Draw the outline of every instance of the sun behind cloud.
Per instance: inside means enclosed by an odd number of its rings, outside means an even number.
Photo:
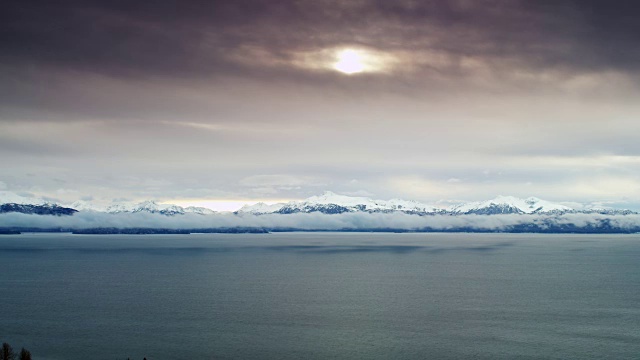
[[[229,59],[234,62],[257,67],[261,66],[286,68],[291,67],[323,72],[330,71],[350,75],[364,73],[390,73],[401,64],[400,54],[382,51],[377,49],[355,46],[340,46],[293,52],[284,57],[271,52],[267,49],[259,46],[240,46],[239,48],[228,54]]]
[[[338,61],[333,65],[336,70],[346,74],[350,74],[359,73],[365,70],[364,57],[363,52],[351,49],[346,49],[338,52],[337,57]]]
[[[334,50],[334,61],[331,65],[332,69],[348,75],[371,72],[382,72],[389,68],[392,62],[390,55],[363,49],[347,48],[341,48],[343,49]]]

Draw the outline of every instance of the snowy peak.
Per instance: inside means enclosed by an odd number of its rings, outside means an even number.
[[[155,213],[165,215],[180,215],[190,213],[205,215],[213,214],[214,211],[206,208],[198,207],[190,207],[184,208],[180,206],[172,204],[163,204],[151,200],[133,204],[129,203],[115,204],[106,208],[105,212],[112,213],[137,213],[142,212]]]
[[[0,214],[9,213],[18,213],[36,215],[48,215],[63,216],[72,215],[78,211],[69,207],[61,206],[57,204],[46,201],[40,198],[22,196],[9,191],[0,191]]]
[[[159,213],[165,215],[172,215],[183,214],[185,213],[184,208],[176,205],[168,204],[160,204],[154,201],[144,201],[144,202],[137,204],[131,212],[141,212],[143,211],[151,213]]]
[[[40,198],[21,196],[12,192],[6,191],[0,191],[0,205],[5,204],[44,206],[54,205],[82,212],[130,213],[145,212],[167,215],[177,215],[190,213],[204,215],[209,215],[215,213],[213,210],[202,207],[183,207],[171,204],[162,204],[155,201],[145,201],[138,203],[117,203],[107,206],[100,206],[88,201],[80,200],[71,203],[57,204],[48,202]]]
[[[350,212],[366,212],[370,213],[389,212],[400,212],[420,214],[425,214],[439,211],[439,209],[431,205],[424,204],[414,201],[409,201],[396,199],[390,200],[375,200],[365,197],[355,197],[337,194],[326,190],[322,195],[310,197],[304,200],[270,205],[262,203],[242,207],[237,213],[249,213],[257,215],[272,213],[286,214],[299,213],[309,213],[318,212],[326,214],[336,214]]]
[[[29,204],[6,203],[4,204],[0,204],[0,214],[9,213],[18,213],[34,215],[48,215],[63,216],[72,215],[77,212],[77,210],[70,208],[63,207],[56,204],[47,203],[39,205]]]
[[[572,212],[573,208],[532,197],[526,199],[522,199],[511,196],[499,196],[491,200],[466,203],[454,206],[449,209],[450,212],[456,214],[476,214],[481,215],[504,214],[544,214]]]
[[[265,214],[274,213],[278,212],[285,204],[280,203],[272,204],[267,204],[263,202],[259,202],[252,205],[244,205],[243,207],[236,211],[236,213],[243,213],[257,215]]]
[[[311,204],[338,204],[346,206],[354,206],[360,204],[365,204],[373,202],[370,198],[362,197],[353,197],[344,195],[340,195],[330,191],[325,191],[322,195],[316,196],[312,196],[302,201]]]
[[[509,214],[562,214],[576,211],[570,207],[533,197],[523,199],[511,196],[498,196],[492,200],[465,203],[453,206],[445,209],[411,200],[394,199],[388,200],[376,200],[365,197],[354,197],[342,195],[328,191],[320,195],[310,197],[304,200],[270,205],[260,203],[245,206],[235,213],[247,213],[257,215],[273,213],[285,214],[300,213],[310,213],[317,212],[327,214],[337,214],[351,212],[381,213],[398,212],[420,215],[463,215],[467,214],[486,215]]]
[[[202,207],[189,206],[184,208],[184,212],[187,213],[192,213],[202,215],[210,215],[215,213],[215,211],[208,208]]]
[[[299,201],[292,201],[285,203],[268,204],[261,202],[251,205],[245,205],[234,213],[256,215],[275,214],[312,213],[337,214],[355,212],[378,213],[387,213],[396,212],[419,215],[463,215],[467,214],[486,215],[511,214],[559,214],[580,212],[589,213],[614,214],[630,214],[634,212],[626,210],[604,210],[598,209],[578,210],[559,204],[533,197],[523,199],[511,196],[498,196],[492,200],[465,203],[453,206],[446,209],[411,200],[394,199],[388,200],[376,200],[366,197],[355,197],[337,194],[331,191],[327,191],[322,194]],[[176,205],[159,203],[155,201],[145,201],[138,203],[125,203],[115,204],[103,209],[90,205],[78,203],[80,209],[73,206],[68,206],[81,211],[104,211],[110,213],[133,213],[144,212],[168,215],[180,215],[190,213],[204,215],[215,214],[213,210],[201,207],[183,207]]]
[[[533,197],[523,199],[511,196],[499,196],[490,200],[463,203],[446,208],[439,207],[411,200],[394,199],[388,200],[377,200],[366,197],[347,196],[328,191],[322,194],[298,201],[291,201],[286,203],[268,204],[261,202],[251,205],[245,205],[234,213],[239,215],[248,214],[254,215],[273,214],[315,213],[331,214],[352,213],[400,213],[416,215],[467,215],[536,214],[559,215],[569,213],[599,214],[608,215],[627,215],[636,213],[629,210],[622,210],[593,206],[576,205],[576,209],[567,206]],[[47,213],[60,213],[61,209],[50,210],[47,206],[58,206],[75,211],[86,212],[127,213],[150,213],[170,216],[188,214],[211,215],[217,212],[203,207],[184,207],[150,200],[137,203],[115,203],[109,206],[100,206],[80,199],[70,204],[54,204],[39,198],[22,196],[9,191],[0,191],[0,205],[7,205],[2,212]]]
[[[79,200],[69,204],[64,205],[67,207],[72,208],[79,211],[85,212],[89,211],[96,212],[103,212],[107,209],[105,207],[99,206],[87,201],[81,200]]]
[[[365,197],[354,197],[336,194],[327,190],[322,196],[313,196],[297,203],[294,202],[294,205],[311,208],[321,205],[327,206],[334,205],[340,208],[345,209],[349,212],[357,211],[372,212],[391,212],[395,211],[415,213],[430,213],[440,211],[436,206],[424,204],[416,201],[410,201],[398,199],[386,200],[375,200]]]

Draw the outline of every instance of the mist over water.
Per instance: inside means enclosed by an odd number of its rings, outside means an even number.
[[[347,229],[368,231],[374,229],[395,229],[413,231],[427,228],[442,231],[456,230],[461,231],[509,231],[518,226],[531,225],[541,232],[552,228],[559,229],[570,225],[575,232],[591,228],[588,232],[592,232],[606,224],[606,228],[610,228],[624,232],[637,232],[640,228],[640,214],[622,215],[611,215],[574,213],[559,215],[541,214],[462,215],[451,216],[447,215],[424,216],[399,213],[368,213],[360,212],[336,214],[308,213],[252,215],[236,215],[228,213],[220,213],[204,216],[196,214],[188,214],[177,216],[168,216],[146,212],[113,214],[94,212],[82,212],[69,216],[45,216],[17,213],[8,213],[0,214],[0,228],[57,229],[124,228],[197,229],[218,228],[242,228],[320,230],[339,231]]]
[[[0,340],[31,350],[36,359],[127,359],[237,358],[250,359],[353,358],[382,359],[463,358],[498,359],[528,358],[561,359],[635,358],[640,350],[640,235],[432,234],[402,234],[289,233],[253,235],[204,234],[200,235],[92,236],[57,234],[30,234],[0,237],[0,304],[2,322]]]

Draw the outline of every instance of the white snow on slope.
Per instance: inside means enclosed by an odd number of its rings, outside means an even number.
[[[208,208],[202,207],[189,206],[184,208],[184,212],[187,213],[193,213],[203,215],[208,215],[216,213],[214,210]]]
[[[188,207],[184,208],[180,206],[172,204],[164,204],[153,201],[146,201],[138,203],[126,203],[114,204],[106,208],[105,211],[109,213],[120,213],[127,212],[131,213],[142,212],[159,212],[171,214],[179,214],[192,213],[206,215],[215,213],[213,210],[201,207]]]
[[[101,206],[94,204],[94,203],[82,200],[78,200],[74,202],[62,205],[65,207],[71,208],[80,211],[104,212],[107,209],[103,206]]]
[[[379,211],[383,212],[394,211],[417,212],[435,212],[441,210],[433,205],[428,205],[415,201],[410,201],[397,199],[387,200],[375,200],[365,197],[355,197],[337,194],[330,191],[325,191],[322,195],[310,197],[304,200],[269,205],[264,203],[259,203],[242,207],[238,212],[242,213],[263,214],[276,212],[284,207],[294,208],[302,210],[324,205],[337,205],[348,209],[351,211]]]
[[[287,203],[268,204],[261,202],[251,205],[245,205],[236,212],[240,214],[251,214],[255,215],[276,213],[283,209],[285,213],[298,212],[323,212],[334,206],[345,208],[349,212],[398,212],[424,214],[449,214],[453,215],[468,214],[505,214],[509,213],[530,214],[581,212],[587,213],[594,212],[624,214],[632,211],[611,209],[602,206],[577,204],[572,207],[532,197],[524,199],[511,196],[499,196],[491,200],[464,203],[444,208],[415,201],[398,199],[384,200],[376,200],[366,197],[356,197],[337,194],[327,190],[321,195],[315,196],[299,201],[291,201]],[[138,203],[116,203],[109,206],[101,206],[87,201],[79,200],[69,204],[60,205],[85,212],[130,213],[142,212],[159,213],[167,215],[184,214],[189,213],[207,215],[217,213],[210,209],[202,207],[182,207],[177,205],[160,203],[155,201],[146,201]],[[51,203],[40,198],[22,196],[9,191],[0,191],[0,204],[11,203],[31,205],[39,205]]]
[[[450,212],[463,214],[490,208],[493,206],[504,207],[510,207],[516,209],[525,214],[540,213],[544,213],[558,211],[571,211],[573,208],[532,197],[525,199],[523,199],[511,196],[499,196],[491,200],[476,202],[471,202],[453,206],[448,209]]]
[[[263,202],[259,202],[252,205],[245,205],[237,211],[239,213],[256,214],[265,214],[277,212],[279,210],[285,205],[284,203],[268,204]]]

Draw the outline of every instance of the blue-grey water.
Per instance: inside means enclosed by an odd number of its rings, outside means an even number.
[[[604,359],[640,359],[640,235],[389,234],[289,233],[285,234],[238,235],[215,234],[134,236],[37,234],[0,237],[0,340],[30,350],[36,359],[212,359]]]

